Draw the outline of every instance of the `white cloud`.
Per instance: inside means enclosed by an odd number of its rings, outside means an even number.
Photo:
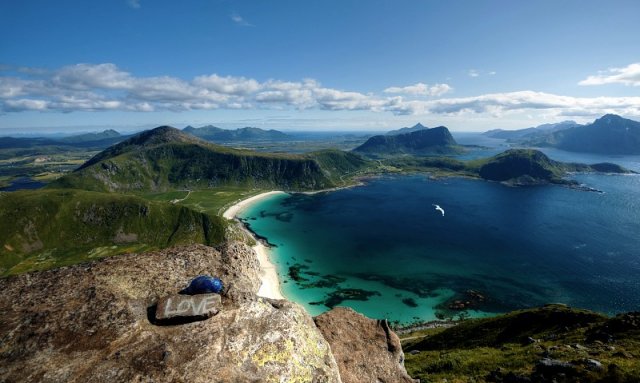
[[[640,115],[640,97],[606,97],[584,98],[556,95],[542,92],[525,91],[498,93],[462,98],[448,98],[426,101],[413,101],[400,103],[390,110],[398,114],[422,114],[426,113],[437,114],[476,114],[500,115],[504,113],[519,112],[530,110],[549,111],[556,115],[580,116],[586,113],[590,115],[600,115],[608,113],[615,113],[627,115]]]
[[[134,9],[138,9],[141,8],[140,0],[127,0],[127,3],[130,7]]]
[[[243,77],[230,77],[232,76],[221,77],[215,74],[207,76],[199,76],[194,79],[194,84],[213,91],[227,94],[242,95],[256,92],[260,89],[260,85],[255,79],[247,79]]]
[[[453,88],[446,84],[436,84],[432,86],[420,82],[413,85],[402,87],[390,87],[384,90],[385,93],[396,93],[414,95],[436,96],[440,96],[451,91]]]
[[[253,25],[243,18],[243,17],[236,13],[234,13],[230,15],[231,20],[238,25],[248,27],[253,26]]]
[[[77,90],[83,90],[96,88],[115,89],[131,89],[133,86],[133,79],[129,73],[119,70],[116,65],[109,63],[95,65],[87,64],[78,64],[71,66],[64,67],[57,71],[51,80],[54,85],[63,88]]]
[[[138,77],[109,63],[98,64],[78,64],[47,71],[22,70],[11,76],[0,76],[0,112],[42,111],[57,112],[90,111],[133,111],[140,112],[230,109],[317,110],[339,111],[355,110],[391,113],[397,115],[424,115],[486,117],[502,116],[517,113],[535,113],[556,116],[595,116],[607,113],[640,116],[640,97],[609,97],[579,98],[541,92],[525,91],[487,94],[470,97],[442,98],[443,94],[452,88],[445,84],[428,85],[420,83],[404,87],[390,87],[377,94],[367,94],[351,90],[328,88],[315,80],[287,81],[272,79],[263,82],[250,78],[209,74],[187,79],[168,76]],[[404,98],[404,95],[414,96],[424,94],[439,98],[426,99]]]
[[[589,76],[584,80],[581,81],[577,84],[585,86],[592,85],[616,84],[621,84],[633,86],[640,86],[640,63],[633,63],[623,68],[610,68],[605,71],[600,71],[598,75]]]
[[[497,72],[495,71],[487,71],[489,72],[480,71],[476,69],[469,69],[467,73],[469,77],[475,78],[486,75],[493,76],[497,74]]]

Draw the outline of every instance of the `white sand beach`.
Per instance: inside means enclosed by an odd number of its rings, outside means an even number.
[[[243,209],[254,203],[259,200],[276,194],[282,194],[286,192],[280,191],[271,191],[256,195],[252,197],[242,200],[230,207],[223,213],[223,217],[227,219],[232,219]]]
[[[257,296],[276,299],[285,299],[280,289],[280,285],[275,265],[270,261],[268,248],[256,239],[256,245],[252,247],[257,255],[261,270],[261,285]],[[245,208],[259,200],[275,194],[285,193],[281,191],[272,191],[260,194],[241,201],[230,207],[223,213],[223,217],[227,219],[234,219],[237,214]]]

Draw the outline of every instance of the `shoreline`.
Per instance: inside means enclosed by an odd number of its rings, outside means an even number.
[[[281,287],[275,265],[270,260],[268,247],[264,245],[261,241],[242,224],[243,230],[255,240],[256,244],[252,248],[256,254],[260,267],[260,273],[261,285],[257,295],[261,297],[275,299],[286,299],[282,293]],[[225,210],[222,216],[227,219],[236,219],[236,215],[241,211],[256,202],[267,197],[278,194],[287,194],[282,191],[271,191],[256,195],[246,199],[242,200]]]

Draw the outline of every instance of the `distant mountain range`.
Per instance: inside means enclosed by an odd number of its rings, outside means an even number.
[[[530,138],[535,136],[542,135],[578,126],[580,125],[574,121],[569,120],[558,123],[545,124],[534,127],[516,130],[510,130],[496,129],[485,132],[484,135],[490,137],[511,140],[517,140],[525,138]]]
[[[390,131],[385,134],[387,135],[397,135],[415,132],[417,131],[429,129],[420,123],[418,123],[412,127],[406,127],[399,129]]]
[[[219,128],[211,125],[207,125],[199,128],[195,128],[191,126],[188,126],[182,130],[184,132],[208,141],[218,142],[241,141],[277,141],[290,139],[290,136],[278,130],[265,130],[253,127],[248,127],[232,130]]]
[[[511,142],[525,146],[540,147],[554,147],[568,151],[607,154],[629,155],[640,154],[640,122],[628,119],[612,114],[607,114],[590,124],[580,125],[572,121],[567,121],[557,124],[546,124],[535,128],[513,131],[505,131],[497,130],[485,132],[485,135],[497,138],[506,138]]]
[[[114,130],[110,129],[97,133],[87,133],[58,138],[52,138],[38,137],[28,138],[0,137],[0,149],[21,148],[29,148],[45,146],[66,146],[84,148],[104,148],[119,142],[130,136],[122,135]]]
[[[354,172],[366,166],[367,162],[356,154],[334,150],[329,150],[301,155],[262,153],[245,150],[238,150],[213,144],[171,127],[163,126],[136,135],[99,153],[75,171],[53,182],[49,186],[97,191],[162,191],[177,188],[204,188],[228,185],[271,188],[275,187],[287,190],[323,189],[340,185],[343,175]]]
[[[373,136],[361,145],[353,150],[356,152],[373,155],[387,155],[410,154],[414,155],[437,154],[446,154],[458,151],[457,143],[446,127],[442,126],[434,128],[428,129],[419,124],[411,128],[403,128],[412,131],[407,133],[402,133]],[[395,132],[403,131],[401,129]]]

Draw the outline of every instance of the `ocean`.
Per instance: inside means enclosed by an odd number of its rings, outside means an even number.
[[[571,177],[604,193],[587,192],[554,185],[519,188],[508,187],[498,183],[458,178],[432,179],[425,175],[392,176],[367,180],[364,186],[315,194],[276,195],[248,207],[239,215],[254,231],[272,243],[271,258],[278,271],[282,289],[286,297],[303,305],[314,316],[336,306],[348,306],[370,317],[383,318],[402,324],[439,319],[489,316],[508,311],[551,303],[561,303],[611,314],[640,309],[640,175],[577,174]],[[602,156],[570,153],[552,150],[547,153],[555,159],[593,163],[608,160]],[[616,162],[640,171],[640,157],[620,157]],[[505,150],[497,146],[482,150],[492,152]],[[441,206],[446,212],[442,215],[433,204]]]

